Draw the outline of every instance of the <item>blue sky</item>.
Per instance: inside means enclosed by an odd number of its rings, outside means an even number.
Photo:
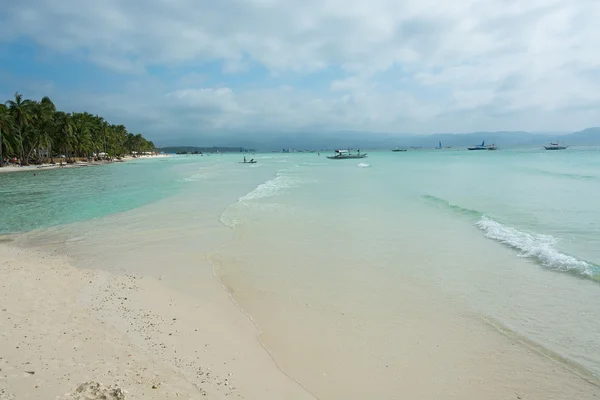
[[[451,2],[436,0],[222,0],[218,1],[196,0],[108,0],[101,2],[66,0],[22,0],[4,5],[0,13],[0,95],[7,99],[16,91],[33,98],[49,95],[62,110],[94,112],[163,143],[180,137],[201,142],[206,137],[292,134],[305,131],[353,131],[404,133],[463,132],[488,130],[573,131],[599,124],[600,118],[600,24],[600,3],[595,0],[462,0]]]

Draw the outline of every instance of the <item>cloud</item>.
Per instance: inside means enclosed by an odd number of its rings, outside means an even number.
[[[155,116],[180,122],[169,123],[171,130],[185,130],[212,131],[331,129],[413,132],[519,129],[570,130],[596,124],[600,119],[597,96],[600,91],[600,55],[596,48],[600,40],[600,4],[595,0],[464,0],[453,2],[434,0],[225,0],[216,1],[200,0],[106,0],[102,2],[67,0],[23,0],[6,5],[0,26],[0,41],[15,42],[24,38],[35,41],[39,47],[66,57],[79,58],[124,75],[145,88],[141,90],[125,87],[119,92],[96,99],[98,107],[130,120],[139,130],[156,129]],[[200,68],[212,63],[219,65],[220,85],[211,84],[204,72],[188,72],[175,83],[155,74],[152,69]],[[308,88],[296,83],[300,76],[305,83],[325,71],[337,71],[325,84]],[[267,84],[256,83],[255,68],[265,71]],[[164,80],[163,84],[147,84],[156,80]]]

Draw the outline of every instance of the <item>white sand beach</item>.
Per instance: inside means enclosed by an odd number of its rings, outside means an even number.
[[[0,246],[0,338],[0,400],[30,399],[217,399],[236,398],[259,399],[316,399],[308,391],[281,371],[257,339],[257,331],[249,319],[234,306],[207,266],[204,280],[198,282],[198,295],[191,297],[174,291],[158,279],[73,268],[65,256],[45,254],[37,250],[18,248],[4,242]],[[406,353],[409,376],[393,378],[403,380],[409,397],[427,393],[437,398],[477,398],[484,393],[489,398],[534,399],[595,398],[600,392],[596,385],[552,359],[529,349],[518,340],[487,329],[477,329],[475,347],[489,346],[490,359],[479,359],[459,354],[461,347],[445,349],[439,365],[447,366],[456,361],[456,370],[445,370],[445,378],[431,380],[430,372],[436,370],[434,359],[440,355],[424,353],[421,348],[441,339],[436,336],[436,312],[432,310],[418,318],[421,345]],[[460,342],[461,328],[446,329],[439,333]],[[334,387],[330,387],[326,399],[348,398],[336,396]],[[476,377],[462,376],[470,367],[477,368]],[[406,338],[397,338],[400,344],[411,339],[410,329]],[[498,370],[504,370],[503,376],[492,376]],[[369,377],[348,376],[353,381]],[[518,390],[511,396],[506,390],[510,388]],[[339,394],[348,392],[340,387]]]
[[[132,276],[119,276],[105,272],[81,270],[71,267],[65,257],[48,255],[34,250],[19,249],[6,244],[0,244],[0,341],[0,399],[36,399],[105,398],[97,391],[97,397],[78,397],[77,387],[88,382],[101,382],[105,388],[119,388],[124,391],[127,399],[196,399],[200,398],[309,399],[314,398],[296,383],[281,372],[256,339],[256,330],[247,317],[238,311],[215,281],[209,279],[198,289],[211,297],[200,303],[172,292],[157,280]],[[94,385],[88,383],[85,387],[89,396]]]
[[[105,165],[110,164],[113,162],[125,162],[139,159],[160,158],[168,157],[171,155],[165,154],[158,154],[156,155],[142,155],[134,157],[130,156],[126,156],[118,161],[101,161],[79,162],[72,164],[63,163],[62,165],[58,162],[54,164],[45,163],[40,165],[17,166],[13,165],[2,166],[0,169],[0,173],[27,172],[27,171],[34,172],[64,168],[77,168],[81,167]]]

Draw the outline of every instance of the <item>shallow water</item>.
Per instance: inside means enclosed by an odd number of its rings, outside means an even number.
[[[36,177],[25,174],[0,174],[0,232],[30,232],[22,237],[26,242],[57,247],[79,260],[82,266],[128,270],[181,277],[197,258],[208,258],[238,304],[249,313],[262,330],[261,339],[281,365],[302,375],[301,365],[307,358],[324,369],[302,377],[319,389],[335,378],[340,364],[356,366],[356,372],[378,370],[383,364],[401,369],[402,355],[394,351],[394,338],[406,334],[405,321],[427,311],[419,303],[447,303],[455,310],[485,316],[535,343],[600,376],[600,310],[597,306],[600,292],[600,216],[596,199],[600,198],[600,151],[595,148],[571,148],[561,152],[546,152],[536,149],[516,149],[493,152],[470,152],[451,149],[395,153],[374,151],[364,160],[330,160],[316,154],[256,154],[257,165],[238,165],[238,156],[177,157],[101,167],[45,172]]]

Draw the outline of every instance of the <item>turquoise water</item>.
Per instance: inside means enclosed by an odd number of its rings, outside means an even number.
[[[96,218],[136,208],[165,197],[180,189],[181,183],[175,179],[176,175],[169,167],[172,163],[172,159],[143,160],[100,166],[94,166],[48,170],[41,170],[0,174],[0,233],[26,232],[31,230]]]
[[[401,354],[393,354],[395,332],[400,329],[399,302],[406,300],[398,290],[406,280],[415,280],[435,290],[446,302],[494,321],[600,377],[600,310],[597,306],[600,293],[600,214],[596,199],[600,198],[600,148],[583,147],[554,152],[532,149],[510,149],[493,152],[471,152],[453,149],[399,152],[370,152],[368,158],[359,160],[329,160],[314,153],[256,155],[258,165],[239,165],[239,155],[195,157],[175,157],[69,170],[45,171],[34,177],[32,173],[0,174],[0,232],[21,232],[54,226],[51,234],[79,238],[68,245],[102,249],[105,264],[123,262],[129,253],[140,259],[138,250],[165,244],[164,258],[186,253],[202,254],[211,260],[220,279],[263,330],[266,347],[291,370],[309,353],[333,380],[337,363],[349,353],[340,343],[350,345],[361,361],[348,360],[348,364],[367,369],[384,356],[389,365],[402,362]],[[81,235],[90,225],[63,225],[91,219],[117,237],[105,237],[97,232]],[[339,334],[323,338],[323,329],[335,319]],[[328,384],[320,376],[306,377],[317,387]],[[120,223],[119,234],[109,230]]]
[[[540,346],[600,376],[600,343],[596,340],[600,327],[600,310],[598,306],[600,267],[600,217],[596,200],[600,196],[600,151],[585,148],[553,153],[530,149],[483,152],[452,151],[373,152],[364,160],[331,161],[315,155],[291,155],[275,168],[272,178],[245,195],[225,210],[220,219],[235,232],[236,242],[212,255],[221,277],[247,311],[262,325],[275,330],[284,325],[286,342],[267,334],[266,344],[284,359],[301,359],[307,354],[324,354],[318,360],[329,379],[336,379],[337,362],[349,352],[356,353],[356,375],[369,374],[364,360],[384,359],[402,366],[402,354],[392,355],[393,337],[402,337],[401,318],[395,309],[398,301],[404,302],[405,281],[416,278],[448,296],[445,301],[485,316]],[[323,346],[323,321],[340,320],[340,331],[356,340],[342,347],[340,336],[333,336]],[[315,388],[325,384],[323,378],[312,377]],[[295,353],[288,344],[310,342],[309,346],[294,345]],[[297,318],[309,306],[310,316]],[[288,314],[282,314],[282,308],[293,311]],[[354,321],[370,321],[365,326]]]

